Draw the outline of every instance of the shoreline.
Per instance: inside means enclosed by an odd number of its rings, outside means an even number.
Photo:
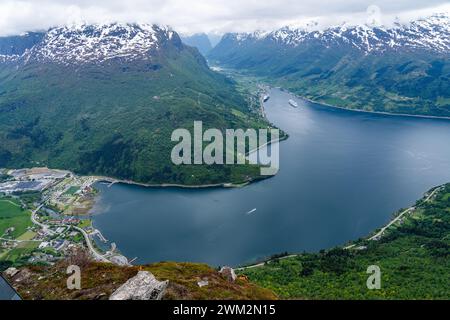
[[[345,250],[349,250],[355,247],[359,242],[364,241],[376,241],[380,240],[386,230],[390,228],[394,224],[400,220],[404,215],[412,211],[416,208],[415,204],[400,212],[398,211],[392,214],[392,218],[384,225],[381,227],[376,229],[363,238],[356,240],[350,240],[345,244],[336,246],[333,248],[341,248]],[[283,256],[278,256],[275,258],[270,257],[266,259],[259,260],[258,262],[248,265],[239,266],[234,270],[239,271],[244,271],[248,269],[257,268],[263,266],[268,263],[276,259],[282,260],[294,257],[300,256],[304,253],[289,253]],[[448,183],[444,183],[444,184],[433,187],[424,193],[422,197],[418,201],[422,203],[426,203],[431,199],[433,195],[446,185]]]
[[[94,183],[99,182],[103,182],[112,184],[121,184],[132,185],[149,188],[170,188],[193,189],[221,188],[238,188],[246,186],[251,183],[266,179],[265,177],[258,178],[254,178],[244,182],[240,183],[232,183],[224,182],[226,183],[208,184],[190,185],[165,183],[159,184],[150,184],[138,182],[130,180],[117,179],[112,177],[100,176],[89,176],[95,179]]]
[[[109,187],[117,183],[128,185],[133,185],[148,188],[169,188],[192,189],[225,188],[239,188],[244,187],[252,183],[264,180],[274,176],[259,176],[255,178],[251,178],[241,183],[226,182],[209,184],[205,184],[189,185],[173,183],[167,183],[155,184],[139,182],[136,181],[103,176],[88,175],[84,177],[89,177],[93,179],[91,186],[99,182],[109,183]],[[268,93],[273,88],[286,92],[297,98],[329,108],[338,109],[363,113],[370,113],[391,116],[398,116],[435,119],[450,120],[450,118],[430,116],[394,114],[383,112],[374,112],[370,111],[349,109],[314,101],[305,97],[300,96],[281,88],[266,86],[265,90],[261,91],[259,97],[260,107],[260,111],[263,117],[270,123],[265,114],[265,107],[263,99],[263,94]],[[249,265],[237,266],[236,270],[244,270],[248,268],[258,267],[273,260],[272,258],[264,258],[255,264]],[[356,245],[353,240],[349,240],[346,244],[340,245],[336,247],[347,249],[351,249]],[[382,226],[383,231],[386,229],[398,219],[398,216],[394,216],[386,225]],[[371,235],[375,234],[380,229],[375,229],[368,235],[363,240],[372,240]],[[280,259],[285,259],[291,257],[301,255],[297,253],[278,257]],[[259,147],[255,150],[250,151],[249,153],[253,152],[265,146],[274,142],[275,141],[270,141],[264,145]],[[276,142],[280,142],[289,138],[287,134]],[[441,185],[431,189],[430,192],[431,193],[443,186]],[[425,198],[428,192],[421,198],[421,200]],[[414,207],[411,207],[403,212],[409,212],[407,211]],[[92,216],[92,211],[87,214]],[[97,198],[98,194],[94,197]]]
[[[257,81],[266,87],[264,93],[273,88],[286,92],[292,95],[297,98],[307,101],[311,103],[317,104],[335,109],[339,109],[349,111],[372,114],[384,115],[388,116],[407,117],[416,118],[431,119],[446,120],[450,120],[450,116],[441,116],[425,115],[417,114],[399,113],[395,113],[383,111],[372,111],[357,109],[352,109],[338,106],[334,105],[324,102],[317,101],[295,93],[289,90],[279,86],[277,84],[271,83],[270,84],[271,80],[266,77],[250,75],[252,74],[245,71],[240,71],[236,69],[230,68],[226,68],[218,67],[223,70],[218,71],[223,74],[228,75],[228,73],[221,71],[229,70],[240,75],[245,76],[252,76],[258,79]],[[262,108],[262,113],[263,117],[267,119],[265,116],[264,109]],[[260,94],[260,100],[262,103],[262,97]],[[232,73],[229,77],[233,78]]]
[[[292,92],[283,88],[273,87],[288,93],[301,100],[303,100],[313,104],[315,104],[330,108],[335,109],[343,110],[351,112],[364,113],[371,114],[388,116],[401,117],[415,118],[424,119],[443,120],[450,121],[450,117],[443,116],[423,115],[419,115],[400,113],[394,113],[379,111],[372,111],[357,109],[352,109],[338,106],[329,104],[325,102],[321,102],[316,100],[313,100],[304,96],[299,95]]]
[[[137,182],[135,181],[103,176],[91,176],[94,180],[92,184],[99,182],[110,183],[109,187],[117,183],[128,185],[133,185],[148,188],[169,188],[192,189],[225,188],[239,188],[247,186],[252,183],[264,180],[274,176],[262,176],[240,183],[232,183],[228,182],[212,184],[188,185],[167,183],[157,184],[152,184]],[[389,116],[423,118],[433,119],[450,120],[450,117],[446,118],[430,116],[413,115],[393,114],[385,112],[374,112],[370,111],[349,109],[315,101],[302,96],[297,95],[285,89],[265,85],[265,88],[259,92],[260,112],[263,117],[268,123],[272,124],[267,117],[264,104],[263,97],[264,95],[269,93],[272,88],[278,89],[291,95],[299,99],[328,108],[337,109],[362,113],[377,114]],[[268,262],[272,261],[272,257],[258,261],[256,264],[252,264],[249,266],[237,266],[235,270],[244,270],[248,268],[252,268],[261,266]],[[339,246],[345,249],[351,249],[356,245],[353,240],[349,240],[347,243]],[[380,229],[387,228],[398,219],[398,216],[393,216],[386,225],[382,226]],[[270,144],[276,141],[269,141],[264,145],[247,153],[246,156],[253,152]],[[379,230],[375,229],[363,239],[368,240],[372,240],[371,236]],[[300,255],[295,253],[279,257],[279,259],[284,259]],[[288,134],[280,138],[277,142],[281,142],[288,139]],[[443,186],[438,186],[431,189],[431,192],[438,189]],[[404,211],[409,211],[412,207],[411,207]]]
[[[252,183],[268,179],[275,176],[259,176],[255,178],[250,179],[241,183],[227,182],[211,184],[201,184],[193,185],[177,184],[169,183],[155,184],[151,184],[129,180],[103,176],[89,176],[97,180],[95,182],[107,182],[112,184],[119,183],[130,185],[134,185],[149,188],[171,188],[194,189],[221,188],[241,188],[246,186]],[[275,142],[281,143],[289,138],[289,134],[285,134],[277,140],[272,140],[257,148],[248,152],[247,152],[246,156]],[[265,90],[259,94],[260,110],[261,114],[266,121],[272,125],[272,124],[267,117],[265,111],[263,98],[263,94],[268,92],[268,90]]]

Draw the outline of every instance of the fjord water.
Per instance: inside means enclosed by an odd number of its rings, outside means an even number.
[[[296,99],[300,107],[294,108],[289,105],[290,94],[272,88],[270,100],[264,105],[268,119],[288,133],[290,138],[280,144],[280,171],[275,177],[237,189],[220,189],[146,188],[115,183],[111,188],[99,183],[100,195],[95,208],[94,225],[129,258],[137,257],[136,264],[160,261],[180,261],[203,262],[213,265],[237,265],[250,262],[276,253],[314,251],[343,244],[350,240],[365,236],[388,222],[396,210],[414,204],[429,188],[450,181],[450,121],[444,120],[370,114],[330,108]]]

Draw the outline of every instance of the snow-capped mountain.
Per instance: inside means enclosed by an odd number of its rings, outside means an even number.
[[[54,28],[44,33],[39,42],[28,41],[26,35],[0,38],[0,53],[3,59],[12,63],[0,63],[0,161],[0,167],[34,166],[38,161],[41,165],[68,169],[82,173],[95,173],[148,183],[169,183],[196,184],[206,176],[211,177],[211,183],[233,179],[244,180],[251,172],[225,172],[219,168],[206,168],[199,171],[195,168],[183,168],[173,165],[170,159],[171,149],[170,135],[174,128],[181,127],[201,118],[210,127],[241,127],[245,125],[244,118],[234,114],[232,110],[248,113],[246,101],[231,81],[224,76],[212,71],[198,50],[183,44],[177,33],[168,28],[151,25],[123,24],[110,24]]]
[[[251,75],[262,76],[273,81],[276,85],[285,87],[310,99],[342,107],[375,111],[450,116],[450,20],[448,14],[442,14],[404,24],[398,23],[391,27],[361,25],[357,26],[343,25],[322,30],[289,26],[275,31],[245,34],[227,34],[207,57],[212,63],[247,71]]]
[[[292,47],[296,47],[303,44],[314,43],[320,43],[330,47],[336,45],[348,45],[366,52],[377,51],[382,52],[391,49],[407,49],[411,50],[420,49],[432,50],[440,52],[446,52],[450,51],[450,19],[448,14],[437,14],[427,18],[414,21],[408,24],[396,24],[392,27],[360,25],[354,26],[344,24],[323,30],[309,30],[305,28],[299,28],[292,26],[287,26],[275,31],[269,32],[264,32],[260,31],[253,33],[230,34],[226,36],[230,39],[234,39],[238,44],[247,41],[270,41]]]
[[[168,27],[160,27],[156,25],[140,24],[124,24],[114,23],[112,24],[82,25],[61,27],[53,28],[46,32],[39,42],[26,49],[20,57],[20,60],[25,63],[32,61],[43,62],[55,62],[67,65],[73,64],[94,63],[101,63],[112,59],[121,58],[126,60],[143,59],[151,59],[151,52],[155,52],[159,49],[166,43],[170,41],[177,45],[181,42],[177,34]],[[17,55],[4,55],[0,60],[10,60],[17,59]]]

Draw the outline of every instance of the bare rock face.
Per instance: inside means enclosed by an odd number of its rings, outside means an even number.
[[[198,286],[201,288],[209,285],[209,283],[208,278],[203,278],[203,279],[197,282]]]
[[[233,282],[235,281],[237,277],[233,268],[225,266],[224,267],[223,266],[219,272],[219,273],[226,278],[229,282]]]
[[[19,270],[19,272],[15,273],[13,277],[11,278],[13,282],[18,283],[24,283],[30,280],[32,275],[32,273],[26,268]]]
[[[168,281],[159,281],[154,277],[152,273],[145,271],[139,271],[137,275],[129,280],[121,286],[110,296],[109,300],[160,300],[163,296],[168,285]]]
[[[8,278],[13,278],[15,275],[19,273],[19,270],[13,267],[12,267],[10,268],[9,268],[4,272],[5,276],[10,277]]]

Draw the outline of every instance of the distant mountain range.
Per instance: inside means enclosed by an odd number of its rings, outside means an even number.
[[[353,26],[344,24],[323,30],[314,30],[306,28],[286,27],[274,31],[224,35],[222,40],[208,55],[209,61],[234,68],[243,69],[250,73],[266,78],[274,84],[282,86],[298,94],[314,100],[342,107],[374,111],[425,115],[450,116],[450,20],[448,14],[440,14],[406,24],[396,24],[392,27],[359,25]]]
[[[173,166],[170,160],[170,152],[175,143],[171,142],[171,132],[177,128],[192,128],[194,120],[203,120],[205,127],[224,128],[244,128],[259,124],[250,114],[247,101],[235,88],[235,83],[223,76],[210,70],[205,60],[196,49],[183,44],[177,33],[169,28],[152,25],[126,24],[105,24],[54,28],[44,33],[30,33],[20,36],[0,38],[0,167],[18,167],[45,166],[69,169],[82,174],[97,174],[149,183],[175,183],[188,184],[242,182],[250,178],[258,168],[199,166]]]
[[[205,56],[211,51],[213,47],[208,36],[204,33],[199,33],[194,35],[186,36],[182,36],[181,38],[183,43],[185,43],[185,44],[196,48]]]

